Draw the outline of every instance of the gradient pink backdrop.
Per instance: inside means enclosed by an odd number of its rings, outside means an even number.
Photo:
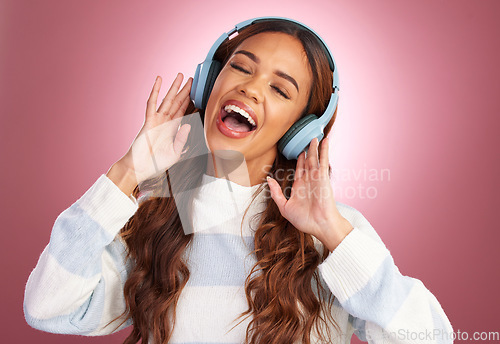
[[[0,1],[0,75],[2,188],[1,293],[2,343],[121,343],[128,330],[110,337],[82,338],[48,334],[30,328],[23,319],[22,304],[25,283],[47,241],[56,217],[82,195],[126,151],[143,123],[146,101],[156,75],[164,77],[162,94],[178,71],[190,77],[217,37],[241,20],[264,15],[292,17],[313,27],[329,44],[339,65],[340,87],[339,115],[332,134],[331,167],[350,174],[350,180],[337,180],[338,200],[358,208],[377,229],[403,274],[420,279],[440,301],[456,331],[499,331],[500,288],[497,211],[498,203],[500,90],[499,1],[313,1],[178,1]],[[390,179],[353,178],[357,172],[389,170]],[[361,187],[370,189],[372,198],[346,191]]]

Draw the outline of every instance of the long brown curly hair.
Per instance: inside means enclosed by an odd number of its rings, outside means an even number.
[[[190,215],[193,192],[201,183],[208,156],[205,142],[200,142],[203,132],[197,132],[193,124],[181,161],[162,174],[139,184],[131,194],[138,198],[147,193],[147,198],[140,203],[137,211],[121,230],[120,234],[127,246],[132,266],[124,287],[126,309],[121,318],[132,319],[133,330],[123,343],[128,344],[140,342],[168,343],[171,338],[175,324],[176,306],[181,293],[191,274],[183,255],[195,234],[183,227],[181,220],[185,210]],[[246,332],[245,344],[264,343],[268,344],[311,343],[311,332],[314,328],[322,343],[330,343],[332,336],[328,334],[332,324],[338,331],[338,327],[332,315],[333,294],[322,284],[317,267],[328,256],[329,250],[320,243],[320,253],[312,236],[297,229],[284,218],[272,198],[267,197],[264,211],[255,215],[260,217],[254,237],[254,253],[257,261],[245,281],[245,293],[249,308],[238,317],[251,316]],[[312,71],[313,80],[308,103],[301,117],[311,113],[322,114],[325,110],[332,92],[332,74],[325,54],[318,40],[312,33],[289,21],[268,20],[251,25],[220,46],[214,57],[224,66],[236,47],[248,37],[264,32],[281,32],[296,38],[302,43]],[[287,160],[277,149],[277,155],[269,174],[273,176],[279,171],[278,181],[286,197],[290,196],[296,164],[296,160]],[[203,121],[204,112],[191,103],[185,114],[200,112]],[[252,202],[262,190],[269,194],[268,184],[264,183],[254,192]],[[325,136],[329,133],[336,117],[336,111],[325,129]],[[180,192],[184,194],[182,198],[171,196]],[[183,123],[189,123],[188,116],[183,116]]]

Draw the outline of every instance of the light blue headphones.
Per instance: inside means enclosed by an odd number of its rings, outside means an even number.
[[[221,44],[236,32],[239,32],[244,28],[257,22],[269,20],[282,20],[294,23],[306,29],[316,36],[321,44],[325,52],[329,62],[330,68],[333,73],[333,90],[327,107],[325,111],[319,118],[314,114],[310,114],[302,118],[292,125],[290,129],[282,136],[278,143],[278,149],[288,160],[297,159],[300,153],[306,149],[313,138],[317,137],[320,142],[324,136],[323,130],[332,117],[337,107],[339,87],[338,78],[338,71],[332,54],[328,47],[321,37],[315,33],[312,29],[301,23],[291,19],[279,17],[260,17],[241,22],[227,33],[223,33],[212,46],[204,62],[198,65],[194,76],[190,96],[197,108],[201,109],[205,108],[215,81],[222,67],[220,61],[214,60],[215,53]]]

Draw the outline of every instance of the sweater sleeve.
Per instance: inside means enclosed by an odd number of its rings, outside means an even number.
[[[369,343],[453,343],[453,329],[446,315],[437,299],[424,285],[420,280],[402,275],[395,264],[389,251],[373,228],[360,212],[350,206],[342,205],[338,210],[350,221],[354,228],[337,247],[318,267],[324,280],[343,308],[350,314],[349,319],[358,338]]]
[[[129,320],[117,328],[123,319],[119,319],[106,326],[111,321],[122,313],[125,309],[123,289],[127,274],[130,270],[130,263],[126,261],[126,245],[117,234],[120,230],[135,213],[138,208],[137,200],[132,195],[128,197],[103,173],[85,194],[59,215],[55,221],[48,244],[40,255],[37,265],[31,273],[26,284],[23,307],[26,321],[32,327],[46,332],[85,335],[91,336],[109,334],[130,325]]]

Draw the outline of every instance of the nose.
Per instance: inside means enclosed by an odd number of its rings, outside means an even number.
[[[258,79],[259,78],[250,78],[250,79],[243,82],[238,86],[238,92],[244,95],[249,98],[253,99],[256,103],[260,103],[262,100],[262,95],[263,81]]]

